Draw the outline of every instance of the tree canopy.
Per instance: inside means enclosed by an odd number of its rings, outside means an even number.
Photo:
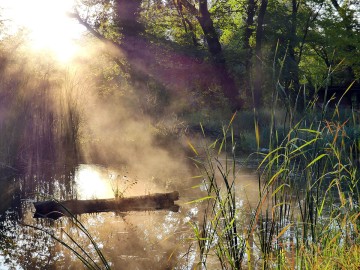
[[[210,105],[214,102],[225,102],[234,110],[245,108],[258,108],[270,102],[274,87],[278,89],[284,99],[291,101],[313,98],[319,89],[330,86],[347,88],[352,82],[359,82],[360,6],[359,1],[321,0],[279,0],[273,1],[261,0],[82,0],[77,2],[72,16],[94,36],[108,45],[108,54],[123,72],[118,74],[123,77],[140,91],[150,85],[170,95],[174,94],[176,100],[180,95],[197,96],[197,101]]]

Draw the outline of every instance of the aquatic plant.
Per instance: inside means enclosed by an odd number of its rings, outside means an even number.
[[[88,230],[82,223],[77,216],[73,215],[67,208],[63,206],[64,210],[68,214],[69,218],[70,224],[86,237],[89,242],[89,244],[95,251],[97,258],[89,251],[84,246],[80,245],[76,239],[68,232],[61,228],[61,232],[66,236],[65,238],[57,236],[54,232],[50,230],[45,227],[32,225],[28,224],[23,225],[45,233],[57,242],[66,248],[80,260],[86,268],[92,270],[107,269],[111,269],[110,264],[105,257],[100,248],[98,243],[96,242],[94,238]],[[59,201],[55,200],[57,203],[61,203]]]
[[[236,198],[236,166],[235,151],[232,151],[230,158],[226,153],[224,162],[220,159],[220,154],[227,144],[227,133],[231,132],[231,142],[233,146],[235,145],[234,138],[234,134],[231,129],[231,125],[235,117],[235,113],[228,126],[223,129],[223,138],[203,147],[205,156],[200,156],[196,148],[189,142],[189,144],[196,156],[194,160],[196,165],[203,170],[203,175],[199,176],[200,178],[205,177],[201,185],[205,187],[207,195],[191,203],[205,201],[203,217],[200,223],[191,223],[194,233],[194,240],[198,243],[200,260],[199,264],[200,268],[206,268],[209,256],[215,255],[218,259],[220,265],[222,269],[239,269],[246,255],[249,240],[252,233],[251,229],[255,221],[255,217],[250,218],[247,225],[241,226],[239,218],[239,207]],[[204,136],[206,136],[202,126],[201,126]]]
[[[270,125],[268,144],[266,151],[259,151],[251,156],[261,157],[258,168],[259,179],[258,186],[259,197],[257,206],[248,210],[248,219],[244,223],[244,208],[236,200],[241,179],[237,177],[237,151],[232,126],[236,119],[234,115],[228,126],[223,128],[223,137],[208,145],[203,145],[204,154],[200,155],[200,149],[189,143],[195,155],[194,162],[200,170],[207,192],[206,196],[195,201],[205,203],[203,216],[200,223],[191,223],[198,246],[201,269],[214,263],[212,258],[215,254],[222,269],[240,269],[247,264],[248,268],[259,267],[266,269],[278,268],[291,269],[314,269],[322,267],[355,269],[360,266],[360,261],[355,251],[360,242],[359,232],[359,162],[360,138],[357,132],[359,123],[353,111],[345,116],[339,102],[332,108],[326,103],[318,112],[314,102],[310,102],[302,115],[293,110],[286,123],[281,124],[283,128],[275,127],[275,113]],[[255,136],[258,148],[260,150],[260,140],[259,129],[255,118]]]

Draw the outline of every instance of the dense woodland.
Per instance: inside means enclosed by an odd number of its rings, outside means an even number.
[[[359,3],[355,1],[265,1],[185,1],[145,1],[83,1],[76,16],[80,23],[84,24],[93,35],[120,49],[126,61],[126,65],[120,65],[123,71],[130,74],[130,80],[146,82],[151,81],[169,91],[176,89],[183,92],[193,92],[197,95],[210,96],[220,92],[228,101],[234,109],[259,107],[270,103],[274,87],[280,88],[284,99],[288,99],[293,103],[298,95],[302,100],[299,104],[301,108],[304,99],[312,99],[319,89],[331,86],[338,86],[344,90],[353,82],[359,80]]]

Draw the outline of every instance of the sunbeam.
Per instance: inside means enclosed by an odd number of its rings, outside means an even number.
[[[67,14],[73,10],[74,0],[36,0],[32,1],[12,0],[2,0],[3,16],[11,25],[10,31],[15,33],[23,28],[29,35],[28,42],[31,49],[37,52],[46,52],[50,53],[60,62],[69,62],[75,57],[80,50],[80,48],[77,42],[84,31],[83,27],[74,20],[70,18]]]

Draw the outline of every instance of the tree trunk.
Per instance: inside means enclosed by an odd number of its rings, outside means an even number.
[[[298,4],[297,0],[292,0],[292,8],[290,22],[290,27],[288,35],[288,54],[286,58],[284,70],[285,71],[284,84],[286,93],[291,102],[291,106],[293,106],[297,100],[297,105],[302,106],[303,105],[301,101],[296,99],[297,97],[301,98],[303,96],[299,94],[300,88],[298,70],[298,62],[296,56],[295,49],[297,45],[297,37],[296,33],[297,25],[297,20]],[[298,108],[301,109],[301,107]]]
[[[115,199],[82,200],[54,201],[55,200],[40,202],[35,202],[34,204],[36,211],[33,218],[50,218],[55,220],[63,216],[70,216],[87,213],[92,213],[116,211],[116,212],[139,211],[169,210],[176,212],[179,210],[179,206],[173,202],[179,199],[179,193],[176,191],[169,193],[158,193],[150,195]]]
[[[233,78],[229,73],[227,68],[225,59],[219,39],[219,37],[214,26],[210,13],[208,9],[208,5],[207,0],[199,0],[199,14],[200,15],[196,16],[203,31],[208,47],[210,53],[219,75],[219,79],[223,92],[224,96],[228,99],[233,110],[237,110],[242,107],[242,103],[240,99],[238,89]]]
[[[213,60],[213,64],[204,63],[200,64],[194,59],[189,59],[189,57],[167,49],[153,43],[144,36],[144,28],[139,19],[139,13],[141,5],[141,0],[117,0],[116,5],[117,17],[116,22],[122,35],[120,44],[109,40],[104,37],[76,14],[74,16],[94,35],[114,49],[113,54],[115,58],[120,57],[127,59],[130,67],[128,71],[132,78],[132,84],[138,85],[140,81],[146,82],[147,79],[151,79],[164,86],[175,93],[182,91],[190,84],[193,86],[195,81],[200,82],[200,86],[203,91],[208,91],[208,86],[214,83],[219,85],[233,110],[239,110],[242,104],[238,95],[238,90],[234,80],[227,69],[219,40],[208,10],[207,9],[207,1],[201,0],[201,13],[196,17],[203,28]],[[186,1],[190,8],[197,11],[195,7]],[[141,85],[136,87],[136,89],[142,89]],[[185,72],[186,65],[188,67]]]
[[[141,6],[142,0],[116,0],[115,5],[116,3],[116,23],[120,28],[121,33],[125,36],[136,36],[144,32],[145,28],[139,21],[139,14]]]
[[[219,39],[218,35],[214,26],[213,23],[210,13],[208,9],[207,0],[199,0],[199,14],[197,18],[202,29],[204,33],[206,41],[207,41],[208,49],[211,54],[213,58],[213,60],[216,64],[220,64],[225,63],[225,59],[222,52],[222,48]]]
[[[264,77],[262,53],[263,28],[264,20],[268,4],[268,0],[261,0],[261,2],[258,15],[256,33],[256,37],[255,58],[255,62],[253,75],[254,81],[253,88],[253,101],[255,110],[258,110],[260,108],[262,101],[263,85]]]
[[[251,36],[253,35],[254,31],[254,19],[256,7],[255,1],[253,0],[248,0],[247,5],[247,9],[245,27],[243,41],[244,41],[243,46],[244,51],[245,49],[245,70],[243,78],[243,85],[247,96],[251,99],[252,94],[253,96],[252,89],[252,80],[251,76],[252,64],[253,51],[251,46],[250,43]]]

